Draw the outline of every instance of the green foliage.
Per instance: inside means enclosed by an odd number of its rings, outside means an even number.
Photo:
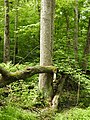
[[[57,113],[55,119],[56,120],[90,120],[90,108],[85,109],[77,108],[73,108],[69,110],[65,110],[65,111],[61,113]]]
[[[65,82],[64,86],[60,100],[60,107],[64,108],[69,106],[76,105],[78,88],[78,84],[80,81],[79,104],[77,104],[81,107],[85,107],[89,106],[90,102],[90,75],[87,75],[83,73],[81,65],[82,63],[83,53],[87,36],[88,19],[90,15],[90,4],[89,0],[80,0],[78,1],[79,17],[79,25],[78,48],[78,53],[79,59],[78,63],[75,61],[74,56],[73,44],[74,30],[74,0],[56,0],[55,19],[54,17],[55,23],[54,21],[55,26],[54,39],[54,46],[53,61],[54,65],[58,67],[60,71],[59,72],[57,76],[57,80],[58,79],[60,78],[62,73],[63,73],[68,76]],[[17,33],[18,35],[18,51],[19,51],[16,55],[16,65],[13,65],[11,61],[6,64],[4,63],[0,64],[4,68],[9,71],[14,72],[18,70],[22,70],[28,66],[32,66],[37,64],[39,61],[39,52],[40,52],[39,48],[40,30],[40,0],[28,0],[19,0],[18,9],[18,28],[16,32],[15,29],[15,16],[16,12],[15,0],[11,0],[9,1],[13,3],[11,4],[10,2],[10,14],[9,12],[10,18],[10,45],[11,50],[10,52],[11,56],[11,60],[13,60],[14,46],[14,34]],[[30,78],[28,78],[25,83],[23,80],[19,80],[19,82],[15,82],[6,87],[7,88],[0,89],[0,104],[6,104],[11,103],[15,105],[22,107],[20,108],[9,106],[6,107],[0,110],[0,120],[14,120],[14,112],[15,114],[15,120],[19,119],[24,120],[30,120],[36,119],[37,115],[35,115],[29,111],[30,117],[27,112],[23,111],[21,108],[25,108],[29,109],[34,107],[34,109],[35,109],[39,107],[43,108],[45,104],[47,104],[48,103],[42,99],[44,99],[42,95],[43,94],[39,94],[38,87],[38,76],[36,75]],[[59,114],[58,112],[56,115],[56,120],[68,120],[66,119],[75,120],[84,120],[82,119],[88,120],[89,119],[90,110],[89,108],[84,110],[84,109],[75,108],[64,112]],[[0,3],[0,38],[1,36],[0,45],[0,61],[2,61],[3,57],[3,53],[4,23],[4,6],[3,8],[4,2],[1,0]],[[38,119],[54,119],[52,112],[47,110],[38,114],[40,118],[37,118]],[[67,19],[68,17],[69,27],[69,31],[67,31]],[[88,65],[88,69],[90,69],[90,56],[89,58]],[[19,64],[22,63],[24,64]]]
[[[45,110],[45,111],[39,109],[44,109],[45,105],[47,106],[47,102],[44,99],[42,95],[42,94],[39,93],[38,88],[38,76],[36,75],[24,81],[22,80],[17,81],[19,82],[15,82],[7,86],[6,88],[0,89],[0,104],[11,104],[14,106],[19,106],[20,108],[15,107],[15,111],[17,111],[17,113],[15,113],[16,120],[20,118],[18,116],[24,117],[19,119],[32,119],[30,120],[36,119],[30,116],[33,116],[34,110],[32,109],[36,109],[38,112],[41,111],[37,116],[36,111],[34,115],[38,117],[38,119],[48,119],[46,118],[53,120],[55,115],[54,112],[53,112],[49,110]],[[56,63],[58,64],[55,64],[59,69],[60,70],[57,77],[61,77],[59,76],[63,71],[63,73],[68,75],[67,81],[65,83],[64,87],[62,91],[63,93],[61,96],[60,100],[60,104],[59,104],[61,108],[59,109],[61,109],[72,106],[73,104],[75,107],[77,100],[77,90],[78,82],[80,82],[80,93],[79,104],[77,104],[81,107],[85,107],[89,106],[90,98],[90,86],[89,77],[81,72],[81,70],[78,66],[74,67],[75,61],[69,61],[69,59],[64,63],[64,61],[60,62],[62,63],[57,63],[57,60]],[[23,65],[24,64],[18,64],[14,66],[11,62],[10,62],[6,64],[4,63],[0,64],[3,67],[9,71],[14,72],[18,70],[23,70],[25,67],[34,65],[34,63],[32,64],[27,63]],[[0,117],[1,115],[1,120],[2,120],[7,117],[7,119],[12,119],[14,111],[13,110],[12,106],[9,106],[2,109],[0,110],[2,111]],[[21,108],[25,109],[25,111],[29,110],[30,118],[25,112],[24,114],[21,109]],[[56,120],[61,116],[61,118],[65,117],[62,115],[64,114],[57,114]],[[21,115],[20,110],[23,114],[23,116]],[[73,111],[73,115],[74,114],[76,115],[76,111],[75,113]],[[9,110],[13,112],[8,112]],[[7,114],[4,114],[4,110],[5,112]],[[31,111],[33,112],[30,113],[30,110]],[[70,111],[70,115],[71,117],[71,113]],[[69,118],[71,119],[70,116]],[[62,118],[61,120],[63,120]],[[19,110],[16,110],[17,109]]]
[[[67,56],[69,55],[65,53],[64,50],[58,49],[59,50],[55,51],[55,66],[57,66],[59,70],[59,73],[57,75],[57,79],[60,79],[61,75],[63,74],[67,75],[67,78],[66,78],[64,86],[62,91],[63,91],[61,96],[60,97],[60,109],[62,109],[66,107],[75,106],[76,106],[77,102],[77,101],[78,97],[77,99],[78,90],[79,89],[79,102],[78,100],[79,104],[78,105],[82,107],[86,107],[89,106],[90,102],[89,103],[90,99],[90,75],[86,75],[82,70],[79,65],[80,64],[77,64],[73,58],[69,58],[72,56]],[[78,84],[80,84],[80,88],[79,88],[78,88]],[[62,56],[59,55],[62,54]],[[63,59],[62,57],[63,55]]]
[[[27,62],[23,64],[19,64],[19,63],[15,65],[11,63],[13,62],[11,61],[9,62],[6,63],[8,64],[2,63],[0,65],[1,66],[5,68],[5,69],[9,71],[14,72],[18,70],[22,70],[28,67],[29,66],[33,66],[37,64],[33,62],[34,63],[31,63]]]
[[[33,113],[26,111],[25,111],[20,108],[13,106],[9,105],[4,108],[1,108],[0,111],[0,120],[37,120],[37,116]]]
[[[34,104],[34,99],[38,96],[37,92],[38,94],[38,85],[37,87],[38,83],[38,76],[36,75],[32,76],[31,78],[27,78],[27,80],[23,81],[25,80],[20,80],[9,85],[4,88],[2,88],[0,89],[1,93],[0,91],[0,96],[1,102],[12,103],[10,102],[15,103],[22,107],[23,106],[30,106]],[[28,64],[30,63],[23,64],[25,65],[21,64],[21,65],[18,64],[14,66],[11,62],[9,62],[6,64],[4,63],[0,64],[0,66],[4,67],[5,69],[11,72],[15,72],[16,71],[25,69],[27,66],[33,66],[34,64],[35,63]]]
[[[37,89],[37,84],[35,84],[35,78],[33,82],[30,82],[32,79],[31,77],[31,80],[29,78],[30,81],[28,82],[23,82],[25,81],[21,80],[18,82],[14,83],[10,85],[11,89],[11,91],[8,97],[9,102],[15,103],[15,101],[17,105],[23,107],[24,108],[25,107],[29,107],[33,105],[35,103],[34,100],[37,96],[37,91],[38,87]]]

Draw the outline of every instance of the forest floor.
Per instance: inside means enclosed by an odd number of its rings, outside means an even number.
[[[90,120],[90,107],[84,109],[76,107],[75,107],[68,109],[64,109],[63,111],[59,111],[57,112],[53,111],[48,108],[39,109],[35,108],[32,110],[28,109],[30,110],[25,110],[15,106],[9,105],[8,106],[1,108],[0,109],[0,120]]]
[[[62,103],[60,109],[56,111],[51,108],[48,107],[46,103],[45,104],[42,102],[43,96],[39,94],[38,89],[38,75],[34,75],[26,80],[22,80],[13,83],[4,88],[0,88],[0,120],[90,120],[90,108],[89,106],[90,102],[90,98],[88,93],[87,95],[87,91],[82,89],[82,93],[83,94],[79,93],[84,96],[86,95],[86,97],[83,97],[81,96],[81,101],[78,101],[80,105],[76,106],[77,90],[65,91],[65,89],[64,89],[61,101]],[[6,66],[7,70],[14,71],[18,70],[17,69],[17,67],[14,66],[10,64],[11,65]],[[70,89],[70,85],[72,85],[71,87],[71,89],[74,83],[74,87],[75,85],[75,83],[72,82],[72,84],[68,84],[66,84],[66,88],[68,88]],[[21,66],[18,66],[18,69],[22,69],[27,66],[19,65]],[[2,66],[6,67],[5,66],[4,63]],[[74,104],[74,105],[71,104],[75,103]],[[69,87],[67,87],[68,85]],[[70,82],[71,83],[71,80]],[[89,92],[90,94],[90,91]]]

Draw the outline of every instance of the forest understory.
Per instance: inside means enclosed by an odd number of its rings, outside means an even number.
[[[0,0],[0,120],[90,120],[90,1],[88,0]]]

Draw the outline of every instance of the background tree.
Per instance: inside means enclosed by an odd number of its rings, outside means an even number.
[[[75,15],[74,19],[75,23],[74,34],[74,50],[75,56],[75,60],[78,61],[78,0],[75,0],[75,10],[74,8]]]
[[[88,57],[90,56],[88,56],[90,52],[90,17],[89,19],[88,26],[87,37],[86,44],[84,50],[83,60],[82,64],[83,70],[87,71],[85,70],[87,70],[88,62]]]
[[[16,54],[18,54],[18,8],[19,0],[15,0],[15,7],[16,5],[15,12],[15,25],[14,38],[15,38],[14,51],[13,62],[15,65]]]
[[[4,34],[4,56],[3,60],[5,63],[9,61],[10,61],[10,45],[9,32],[9,1],[8,0],[4,0],[5,6],[5,21]]]

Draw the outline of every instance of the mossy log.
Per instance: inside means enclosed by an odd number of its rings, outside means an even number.
[[[1,73],[0,80],[0,87],[3,87],[13,82],[17,81],[21,79],[25,79],[30,77],[34,75],[34,74],[43,73],[52,73],[50,74],[55,73],[56,73],[57,69],[56,67],[52,66],[37,66],[25,68],[26,69],[19,71],[21,70],[19,70],[15,72],[10,72],[6,70],[0,66],[0,75]]]

